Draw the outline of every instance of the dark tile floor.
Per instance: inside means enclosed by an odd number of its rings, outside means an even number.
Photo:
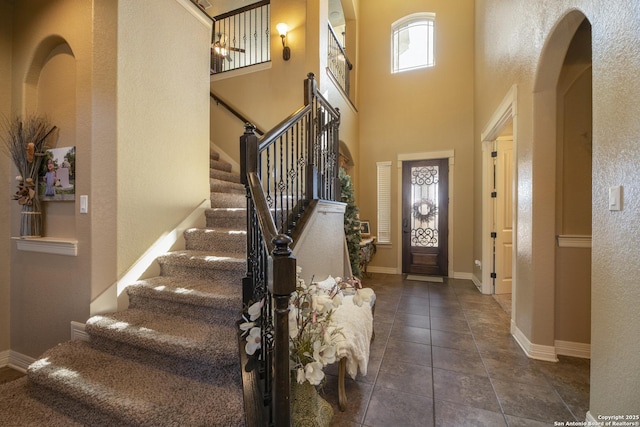
[[[492,296],[482,295],[470,280],[445,279],[444,283],[421,282],[405,280],[399,275],[372,274],[362,283],[374,289],[377,295],[374,323],[375,332],[367,375],[345,380],[348,400],[346,411],[340,412],[337,403],[337,370],[333,365],[327,368],[327,382],[322,393],[334,408],[333,426],[403,426],[550,426],[556,421],[584,421],[589,403],[589,360],[563,357],[556,363],[538,361],[527,358],[510,334],[510,319]]]

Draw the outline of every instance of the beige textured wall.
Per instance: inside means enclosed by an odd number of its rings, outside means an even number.
[[[13,19],[14,26],[12,82],[13,112],[44,114],[61,127],[61,137],[65,145],[76,145],[79,160],[88,152],[90,145],[88,139],[79,137],[88,134],[90,123],[72,118],[77,114],[76,105],[89,90],[88,77],[90,73],[91,43],[91,4],[70,1],[45,2],[32,0],[16,4]],[[88,224],[88,217],[75,215],[75,203],[45,204],[44,213],[52,212],[52,217],[45,222],[57,237],[77,238],[79,243],[78,257],[73,257],[18,251],[13,245],[11,257],[11,349],[34,358],[47,348],[69,338],[69,321],[86,321],[90,296],[89,274],[91,254],[86,234],[76,233],[76,226]],[[86,179],[87,165],[81,165],[76,172],[79,179],[76,188],[79,194],[86,194],[91,185]],[[17,206],[12,206],[11,234],[16,236],[20,217]],[[76,87],[68,88],[65,73],[71,73]]]
[[[306,283],[310,283],[312,278],[316,281],[324,280],[330,275],[334,277],[344,277],[344,257],[336,256],[317,256],[321,254],[338,254],[343,253],[345,244],[344,235],[344,214],[346,204],[320,201],[315,208],[311,217],[306,224],[302,234],[293,249],[293,253],[297,261],[297,266],[302,268],[302,277]]]
[[[37,111],[51,115],[61,127],[61,145],[77,145],[76,193],[89,195],[89,214],[78,214],[78,203],[50,204],[47,225],[52,236],[77,238],[78,257],[68,257],[11,250],[11,350],[33,357],[59,342],[69,339],[69,321],[85,322],[89,314],[89,303],[106,289],[155,241],[179,222],[208,196],[208,55],[211,25],[196,12],[192,14],[193,4],[179,0],[163,0],[162,7],[151,8],[147,2],[96,0],[92,2],[28,0],[15,5],[11,89],[14,110],[21,112]],[[19,210],[11,206],[11,221],[5,222],[14,234],[19,224]]]
[[[378,245],[378,250],[370,265],[372,271],[376,268],[400,272],[401,268],[397,261],[402,242],[396,226],[400,221],[397,191],[397,154],[446,150],[455,150],[455,162],[453,227],[449,230],[454,233],[453,270],[457,273],[471,273],[473,266],[472,248],[473,218],[473,62],[474,1],[466,0],[450,2],[408,0],[399,2],[368,0],[360,4],[360,17],[358,55],[358,107],[360,114],[360,130],[359,169],[356,192],[361,219],[370,219],[374,236],[377,230],[376,161],[392,161],[391,199],[392,245]],[[436,12],[436,65],[432,68],[394,74],[390,74],[390,31],[392,22],[414,12]]]
[[[0,245],[0,352],[10,349],[10,276],[11,268],[10,261],[11,247],[14,243],[9,240],[11,232],[9,217],[11,211],[9,202],[0,203],[0,234],[1,238]],[[11,102],[12,30],[12,6],[7,0],[1,0],[0,5],[0,117],[9,116],[12,106]],[[9,200],[14,187],[14,183],[12,175],[12,163],[9,157],[5,155],[4,151],[0,151],[0,200]]]
[[[591,91],[592,83],[590,61],[590,31],[579,30],[567,56],[574,58],[565,61],[558,88],[558,95],[557,188],[556,230],[559,235],[591,236],[591,203],[592,149],[591,145],[592,123],[592,100]],[[558,247],[556,251],[555,330],[555,340],[590,344],[591,314],[591,252],[590,248]],[[583,44],[588,45],[581,49],[574,45],[582,38],[589,38]],[[576,59],[575,50],[587,51],[582,59]]]
[[[511,86],[518,84],[517,149],[518,180],[517,269],[516,326],[534,343],[552,346],[554,335],[554,292],[548,276],[554,272],[554,235],[547,230],[554,230],[555,202],[552,198],[555,178],[549,170],[549,161],[555,165],[554,145],[544,141],[555,132],[553,121],[543,122],[555,115],[554,97],[548,96],[554,76],[544,75],[551,70],[559,71],[553,64],[562,61],[562,49],[543,50],[544,42],[552,35],[566,46],[580,16],[575,10],[581,10],[593,25],[593,225],[592,271],[591,384],[590,413],[595,417],[600,414],[636,414],[640,404],[639,386],[640,356],[636,350],[640,344],[640,319],[637,315],[640,292],[637,282],[640,247],[637,243],[639,228],[638,192],[640,152],[637,145],[640,123],[636,118],[640,112],[637,100],[640,93],[640,78],[636,71],[640,66],[637,25],[640,20],[640,5],[633,1],[620,0],[605,2],[593,0],[573,1],[477,0],[476,5],[476,86],[475,135],[479,134]],[[621,212],[608,212],[607,188],[613,185],[625,185],[625,206]],[[553,32],[554,26],[566,13],[571,15]],[[476,215],[475,226],[480,229],[482,215]],[[474,165],[480,165],[478,149]],[[539,60],[550,66],[541,68]],[[474,254],[479,255],[477,240]]]
[[[156,240],[174,227],[204,200],[209,197],[209,101],[208,97],[210,28],[199,21],[176,0],[162,0],[162,8],[154,3],[135,0],[121,0],[118,4],[118,49],[117,174],[107,172],[103,179],[113,180],[117,175],[117,204],[118,272],[122,273]]]

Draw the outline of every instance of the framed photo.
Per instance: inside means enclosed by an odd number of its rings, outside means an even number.
[[[40,172],[39,187],[39,194],[42,201],[75,201],[75,146],[72,147],[63,147],[50,149],[45,152],[45,157],[42,163],[42,168]]]
[[[360,223],[360,232],[362,237],[369,237],[371,233],[370,232],[370,224],[368,220],[361,220]]]

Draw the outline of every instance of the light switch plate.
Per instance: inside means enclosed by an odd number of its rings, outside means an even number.
[[[83,214],[87,214],[88,212],[88,196],[86,195],[81,195],[80,198],[80,213]]]
[[[622,186],[614,186],[609,188],[609,211],[620,211],[622,202]]]

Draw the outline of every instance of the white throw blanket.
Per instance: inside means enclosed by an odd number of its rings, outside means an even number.
[[[360,307],[353,303],[353,295],[349,295],[344,297],[342,304],[338,308],[333,310],[332,319],[335,324],[341,331],[344,337],[340,336],[338,339],[337,352],[337,359],[345,357],[347,361],[346,366],[347,372],[352,379],[355,379],[359,368],[362,375],[366,375],[368,365],[370,349],[370,343],[373,331],[373,324],[372,305],[375,300],[375,294],[372,299],[371,303],[365,302]]]

